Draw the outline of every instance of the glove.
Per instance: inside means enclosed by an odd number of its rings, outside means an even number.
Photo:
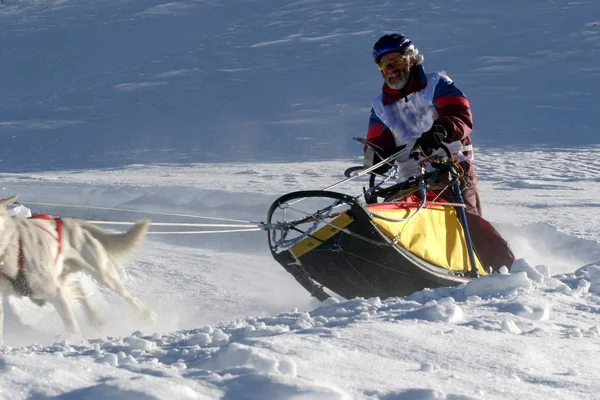
[[[444,139],[447,137],[447,133],[445,129],[442,125],[433,125],[429,130],[423,133],[420,137],[415,143],[415,147],[418,145],[426,156],[430,156],[433,152],[441,147],[442,141]]]

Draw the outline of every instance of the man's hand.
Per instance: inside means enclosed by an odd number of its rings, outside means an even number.
[[[444,127],[440,125],[433,125],[430,129],[422,134],[420,138],[416,140],[415,147],[418,145],[426,156],[430,156],[434,151],[439,149],[442,144],[442,140],[447,137],[447,133]]]

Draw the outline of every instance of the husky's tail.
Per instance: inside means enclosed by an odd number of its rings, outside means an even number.
[[[142,242],[150,224],[150,220],[138,220],[127,232],[121,233],[112,233],[90,223],[85,222],[81,227],[102,244],[108,254],[115,262],[124,261]]]

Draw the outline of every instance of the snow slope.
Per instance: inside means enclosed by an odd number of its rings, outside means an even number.
[[[400,30],[413,38],[425,57],[428,70],[445,70],[470,97],[475,119],[475,144],[491,147],[552,145],[566,147],[599,144],[595,126],[589,113],[600,105],[594,84],[600,73],[597,61],[600,50],[600,28],[595,1],[551,0],[543,3],[508,0],[502,4],[465,0],[398,3],[394,1],[344,0],[333,3],[316,1],[230,0],[183,0],[172,2],[119,0],[108,2],[85,0],[8,0],[0,10],[2,65],[0,70],[1,164],[3,171],[82,169],[160,162],[281,161],[321,160],[356,155],[361,148],[350,139],[364,134],[371,99],[377,95],[382,81],[370,55],[372,44],[382,33]]]

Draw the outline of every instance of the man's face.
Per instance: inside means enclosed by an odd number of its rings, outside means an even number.
[[[387,85],[393,89],[399,90],[405,87],[408,81],[410,74],[410,57],[397,53],[391,52],[393,53],[388,53],[382,56],[378,64],[378,66]]]

